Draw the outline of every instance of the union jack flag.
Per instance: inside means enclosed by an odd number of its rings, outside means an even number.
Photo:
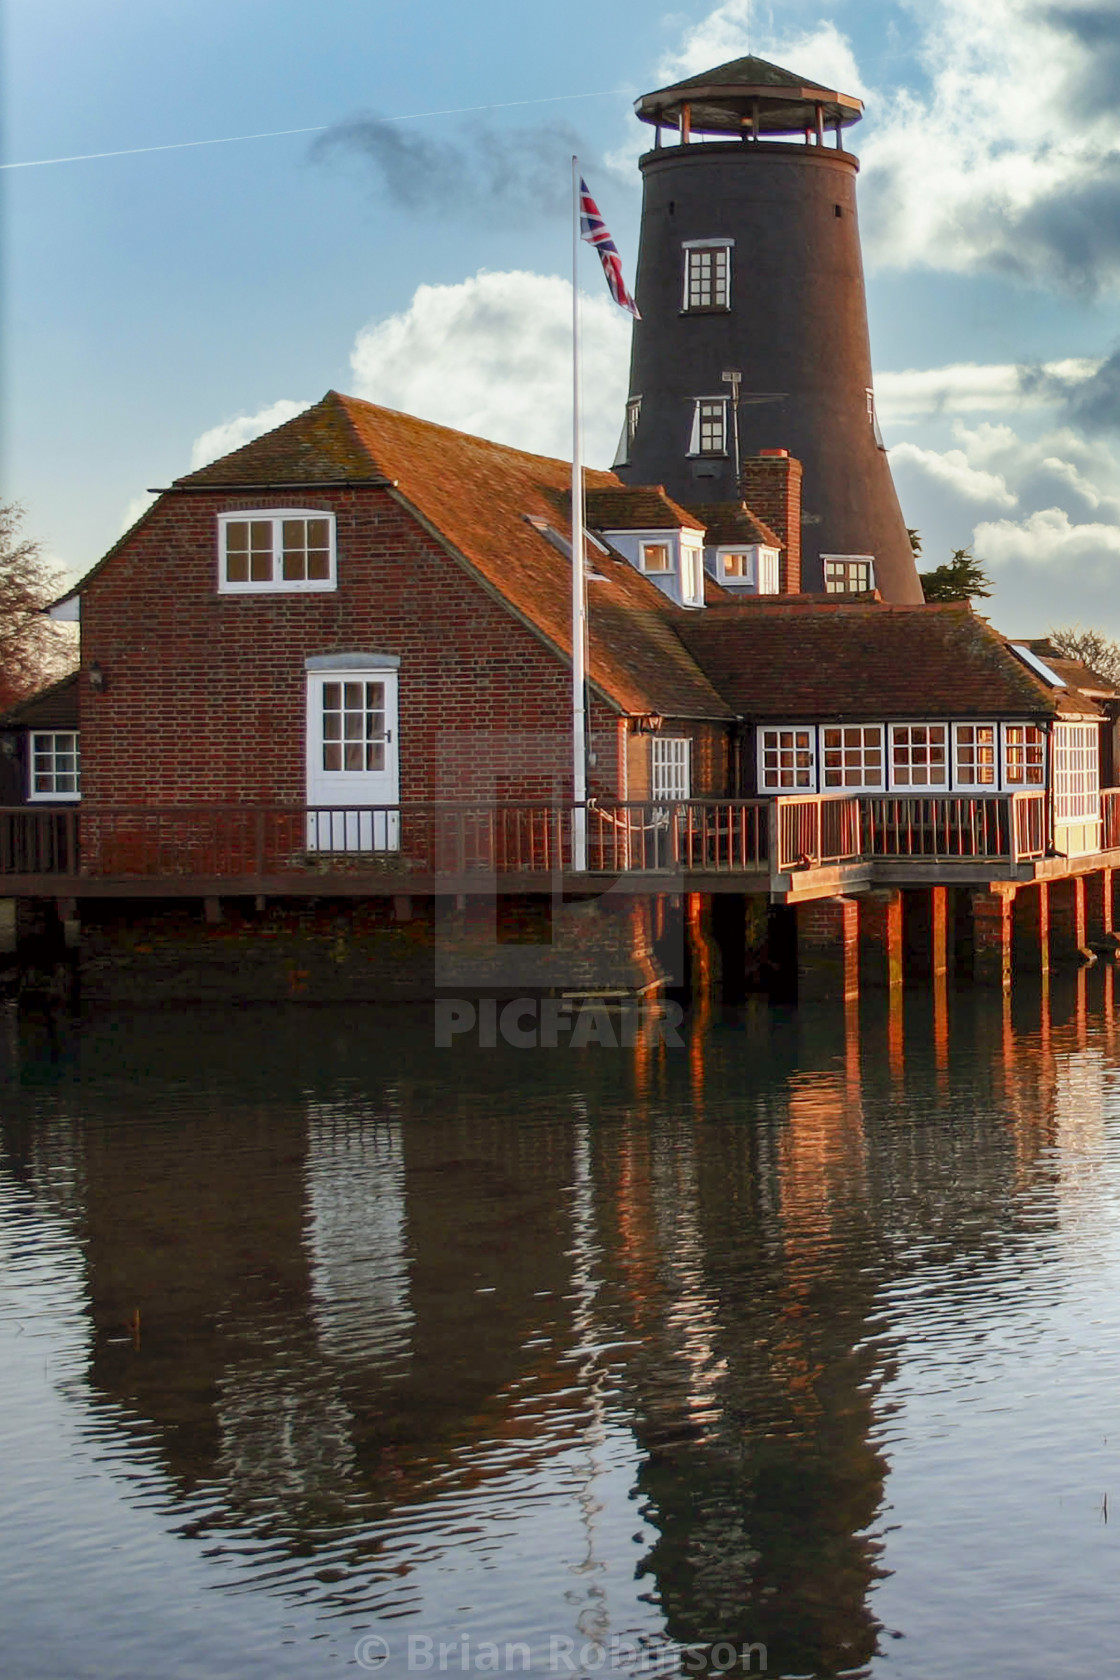
[[[629,311],[636,320],[641,318],[637,307],[623,280],[621,258],[595,202],[590,193],[585,180],[580,177],[580,237],[596,248],[600,257],[609,289],[614,300],[619,306]]]

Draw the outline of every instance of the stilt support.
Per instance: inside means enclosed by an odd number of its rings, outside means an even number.
[[[855,898],[833,897],[797,905],[797,950],[798,994],[801,999],[856,999],[859,994],[859,909]]]
[[[973,940],[973,972],[976,983],[1009,989],[1011,984],[1012,958],[1012,921],[1014,890],[994,887],[990,890],[973,892],[972,898]]]
[[[859,927],[861,974],[863,980],[868,986],[895,988],[903,984],[903,907],[901,890],[886,889],[865,893],[859,900]]]

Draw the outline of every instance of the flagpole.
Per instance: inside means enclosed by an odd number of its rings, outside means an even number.
[[[571,522],[572,571],[572,754],[573,778],[572,871],[585,872],[587,864],[586,801],[587,796],[586,713],[586,595],[584,571],[584,493],[582,469],[581,418],[580,323],[578,268],[580,233],[580,182],[578,157],[572,158],[573,216],[572,293],[573,308],[573,416]]]

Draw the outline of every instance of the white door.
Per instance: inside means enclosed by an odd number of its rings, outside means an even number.
[[[338,668],[318,668],[308,671],[307,766],[307,804],[314,808],[308,815],[308,848],[323,851],[385,851],[399,848],[399,816],[395,808],[399,802],[398,718],[397,713],[398,675],[396,669],[340,663]]]

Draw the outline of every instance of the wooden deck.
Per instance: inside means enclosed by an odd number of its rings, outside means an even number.
[[[268,896],[335,897],[621,890],[765,893],[780,903],[883,885],[1028,881],[1113,865],[1120,846],[1120,789],[1102,794],[1101,850],[1073,858],[1054,855],[1047,797],[1043,792],[980,796],[795,796],[770,799],[699,799],[676,803],[589,803],[586,809],[587,868],[573,869],[573,810],[569,806],[520,803],[417,803],[388,807],[319,807],[286,805],[17,807],[0,810],[0,897],[41,896],[58,898]]]

